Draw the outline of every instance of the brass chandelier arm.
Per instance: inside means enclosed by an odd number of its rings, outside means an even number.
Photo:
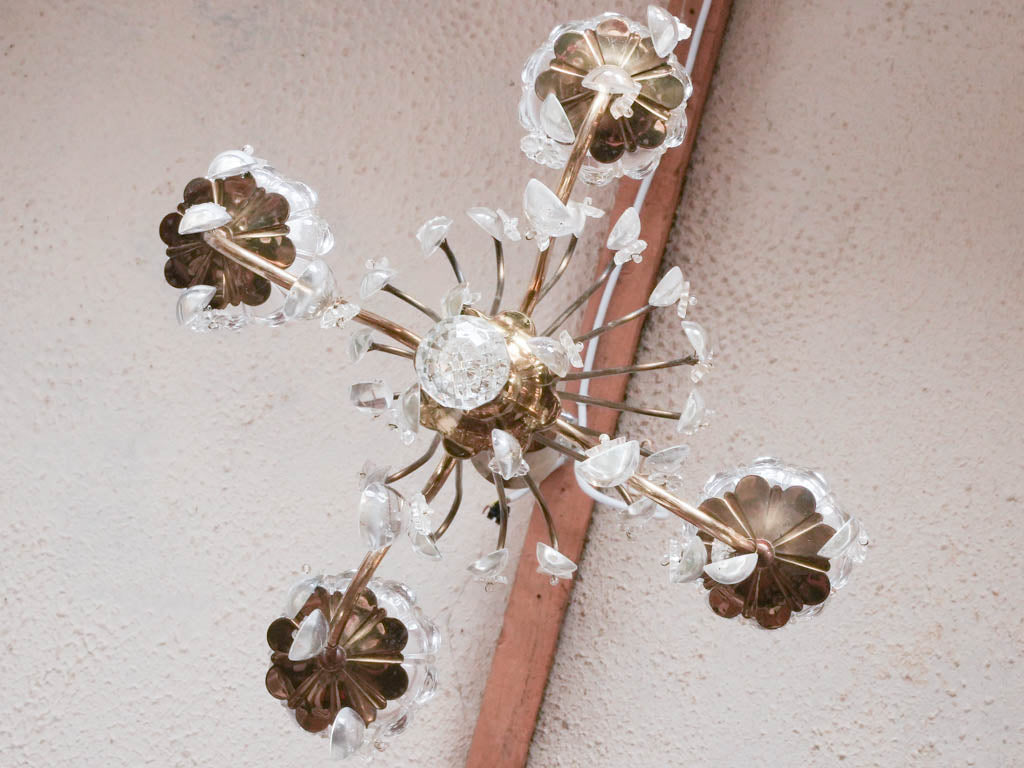
[[[388,476],[385,480],[385,484],[390,484],[402,479],[413,473],[429,461],[436,452],[441,442],[441,437],[440,433],[436,433],[431,443],[426,452],[411,463],[405,467]]]
[[[460,508],[463,494],[463,462],[459,461],[456,466],[455,471],[455,494],[449,511],[447,515],[430,537],[435,543],[444,535],[454,520]]]
[[[392,295],[426,315],[435,322],[440,322],[440,315],[409,294],[393,285],[389,283],[383,286],[382,290]]]
[[[552,276],[543,286],[537,299],[538,305],[559,280],[568,267],[573,255],[579,239],[576,235],[572,235],[560,262],[555,272]]]
[[[415,355],[411,350],[375,342],[371,342],[367,351],[377,351],[409,359],[413,359]]]
[[[446,238],[438,245],[446,255],[458,283],[465,283],[465,279],[458,261]]]
[[[523,478],[535,500],[540,508],[544,517],[548,532],[550,546],[554,549],[558,550],[558,542],[557,535],[553,519],[549,508],[539,486],[528,472]]]
[[[285,290],[289,290],[298,282],[296,277],[264,257],[238,244],[221,228],[204,233],[203,238],[208,245],[222,255],[239,265],[263,277]],[[418,335],[398,324],[370,312],[363,310],[356,315],[354,319],[381,332],[413,350],[417,349],[420,339]]]
[[[561,399],[582,403],[624,412],[635,413],[654,417],[678,420],[681,416],[681,412],[639,407],[622,402],[611,401],[571,392],[558,390],[558,394]]]
[[[574,186],[583,163],[593,141],[599,122],[612,102],[612,94],[605,91],[596,91],[587,113],[577,133],[555,194],[563,204],[568,202],[571,191]],[[525,315],[532,315],[538,301],[540,292],[546,277],[547,265],[550,249],[550,245],[538,254],[529,286],[523,299],[520,309]]]
[[[499,535],[496,550],[504,549],[506,542],[509,513],[509,508],[503,479],[500,474],[496,472],[492,472],[492,477],[497,493],[500,513],[499,522]]]
[[[601,274],[586,290],[569,305],[564,309],[541,335],[545,336],[549,336],[553,333],[600,288],[608,279],[614,270],[616,266],[613,260],[610,260]]]
[[[560,377],[564,381],[571,381],[634,373],[657,370],[685,365],[695,365],[699,362],[696,356],[691,355],[686,357],[664,361],[588,371],[572,372]]]
[[[359,596],[360,596],[391,546],[387,546],[380,549],[368,552],[365,556],[352,582],[346,590],[339,609],[340,621],[333,623],[327,644],[329,648],[337,647],[340,641],[343,630]]]
[[[368,552],[364,558],[356,575],[346,591],[339,609],[340,620],[333,625],[328,639],[328,647],[336,647],[340,641],[341,635],[358,598],[364,590],[390,548],[390,544],[380,549]],[[435,469],[422,492],[428,502],[432,501],[448,478],[458,461],[446,453]]]
[[[460,461],[449,454],[445,453],[441,460],[435,468],[422,491],[423,496],[428,503],[434,499],[447,481],[452,472]]]
[[[287,291],[291,289],[297,281],[296,277],[268,259],[236,243],[224,229],[214,229],[204,233],[203,238],[206,244],[222,255],[246,269],[266,279]]]
[[[388,336],[414,351],[418,348],[420,339],[418,335],[401,325],[369,311],[362,310],[353,318],[358,322],[373,328]]]
[[[661,487],[643,477],[634,474],[628,481],[627,485],[714,538],[722,541],[738,552],[747,553],[757,551],[753,540],[740,536],[707,513],[683,500]],[[596,444],[573,425],[559,418],[555,423],[554,428],[558,433],[584,447],[592,447]],[[568,454],[567,450],[552,439],[546,443]]]
[[[494,238],[494,244],[496,264],[496,287],[490,310],[492,316],[498,313],[503,297],[505,285],[505,265],[502,242],[498,238]]]
[[[615,320],[609,322],[575,338],[574,341],[579,342],[584,342],[588,340],[629,322],[644,316],[654,309],[653,305],[648,304],[637,309]]]

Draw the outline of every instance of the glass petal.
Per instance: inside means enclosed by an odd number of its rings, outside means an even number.
[[[365,724],[361,717],[351,707],[344,707],[339,711],[330,728],[330,756],[334,759],[344,759],[352,755],[362,746],[365,735]]]
[[[421,226],[415,235],[420,245],[423,256],[427,257],[434,253],[445,239],[453,221],[445,216],[438,216],[430,219]]]
[[[507,579],[502,573],[506,566],[509,558],[509,551],[506,547],[485,555],[466,568],[477,580],[501,583],[505,583]]]
[[[690,391],[677,424],[677,432],[684,434],[693,434],[704,425],[706,410],[705,400],[700,390],[695,387]]]
[[[492,458],[487,467],[493,472],[497,472],[503,479],[508,480],[525,475],[529,471],[529,466],[523,459],[522,447],[515,437],[508,432],[500,429],[494,429],[491,434],[492,448]]]
[[[659,307],[668,306],[675,303],[682,294],[683,286],[683,276],[680,267],[674,266],[667,272],[657,284],[647,300],[649,304]]]
[[[557,579],[571,579],[577,568],[576,564],[557,550],[542,542],[538,542],[536,548],[536,555],[538,563],[538,572],[548,574]]]
[[[288,319],[303,319],[318,316],[335,298],[335,279],[332,271],[326,262],[320,259],[314,259],[305,269],[287,294],[283,308],[284,316]]]
[[[565,143],[574,143],[575,137],[573,127],[563,107],[554,93],[550,93],[544,98],[539,115],[542,128],[553,140]]]
[[[358,410],[374,413],[380,413],[391,407],[393,399],[393,393],[390,387],[381,379],[353,383],[350,389],[350,401]]]
[[[305,617],[296,631],[291,645],[288,652],[288,658],[292,661],[302,661],[318,655],[326,645],[329,627],[323,612],[318,608]]]
[[[370,483],[362,492],[359,505],[360,521],[360,529],[364,542],[368,548],[375,551],[392,544],[401,531],[403,524],[404,506],[401,499],[394,490],[382,483]]]
[[[609,234],[606,245],[611,250],[618,251],[637,241],[641,233],[641,223],[638,211],[631,206],[624,210]]]
[[[526,186],[524,194],[523,206],[525,214],[537,231],[549,237],[557,237],[572,234],[574,225],[574,216],[564,203],[549,189],[541,182],[536,179],[531,179]]]
[[[211,301],[216,293],[216,287],[204,285],[197,285],[183,291],[178,300],[176,310],[178,325],[188,326],[209,307]]]
[[[584,461],[579,463],[577,469],[586,482],[597,487],[611,487],[622,484],[628,480],[637,469],[640,459],[640,447],[638,441],[629,441],[613,445],[592,455]]]
[[[563,377],[569,372],[570,363],[565,348],[561,342],[550,337],[531,337],[528,341],[528,345],[533,354],[556,376]]]
[[[735,556],[709,563],[703,567],[704,572],[712,579],[721,584],[736,584],[745,580],[753,573],[758,561],[758,555],[753,553]]]
[[[178,225],[178,233],[182,235],[198,233],[215,229],[231,222],[233,217],[223,206],[212,202],[195,204],[186,209]]]

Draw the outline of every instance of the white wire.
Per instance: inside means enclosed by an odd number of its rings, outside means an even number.
[[[704,0],[693,32],[685,67],[687,73],[691,75],[712,1],[712,0]],[[613,270],[604,288],[591,329],[599,327],[604,324],[607,311],[623,265],[618,265]],[[576,480],[581,490],[597,502],[619,510],[628,508],[624,502],[599,491],[580,477],[578,461],[574,466]],[[640,213],[653,179],[653,173],[644,179],[634,199],[633,207]],[[600,337],[595,337],[589,342],[582,371],[587,372],[592,371]],[[587,404],[579,403],[577,409],[577,419],[581,426],[587,427]],[[589,379],[582,379],[579,391],[584,396],[589,392]]]

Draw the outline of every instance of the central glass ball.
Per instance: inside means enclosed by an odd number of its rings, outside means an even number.
[[[421,388],[431,397],[445,407],[469,410],[488,403],[498,396],[508,380],[511,367],[511,363],[504,335],[501,330],[483,318],[467,315],[458,315],[441,320],[423,337],[416,352],[415,366]]]

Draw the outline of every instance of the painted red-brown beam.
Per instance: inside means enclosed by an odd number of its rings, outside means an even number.
[[[537,573],[533,552],[538,541],[546,541],[546,527],[539,508],[534,507],[500,633],[466,765],[470,768],[520,768],[525,765],[571,592],[571,580],[552,586],[547,575]],[[642,262],[623,270],[605,317],[612,320],[644,304],[656,281],[680,194],[729,14],[731,0],[712,0],[691,74],[695,91],[687,106],[688,130],[684,144],[664,154],[641,209],[642,233],[648,245]],[[579,563],[593,509],[593,501],[576,485],[572,464],[566,464],[546,479],[541,488],[557,520],[560,552]],[[636,321],[602,335],[593,368],[607,368],[632,365],[643,326]],[[624,397],[628,376],[591,379],[590,392],[595,397],[618,401]],[[634,202],[640,182],[625,179],[619,184],[613,208],[604,219],[610,224]],[[701,0],[671,1],[668,9],[694,29],[702,6]],[[591,406],[587,424],[609,434],[615,434],[617,412]],[[585,327],[591,327],[601,295],[599,291],[585,308]],[[678,58],[685,63],[690,43],[684,40],[675,51]],[[595,273],[601,272],[613,254],[603,251]]]

